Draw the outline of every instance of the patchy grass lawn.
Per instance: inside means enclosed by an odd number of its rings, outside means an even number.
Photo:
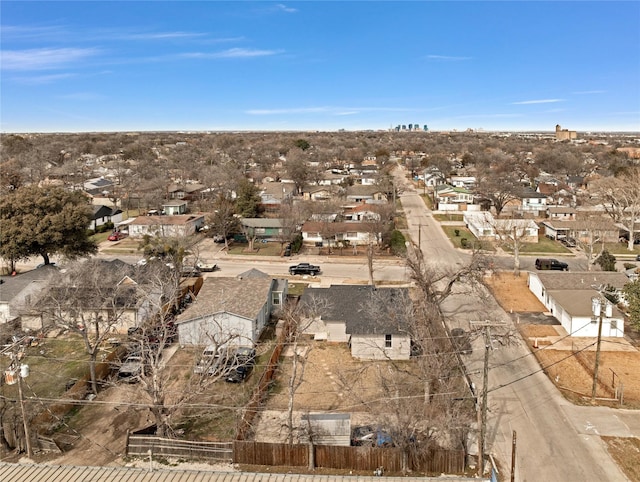
[[[457,221],[462,222],[463,220],[463,215],[461,214],[448,213],[446,214],[433,214],[434,219],[438,221]]]
[[[634,250],[632,251],[627,250],[627,243],[606,243],[604,248],[612,254],[617,255],[627,255],[631,256],[640,254],[640,244],[634,245]]]
[[[280,242],[269,242],[265,243],[257,242],[254,243],[254,251],[248,251],[248,243],[239,243],[235,242],[231,247],[230,245],[228,252],[233,255],[245,255],[250,256],[254,255],[267,256],[281,256],[282,246]]]
[[[431,210],[433,207],[433,202],[431,196],[428,194],[421,194],[420,196],[423,200],[427,208]],[[435,219],[436,215],[434,215],[434,217]],[[462,220],[462,215],[461,218],[460,220]]]
[[[441,228],[457,248],[470,249],[480,249],[484,250],[495,251],[495,249],[491,243],[479,241],[465,226],[453,226],[441,225]],[[466,246],[463,246],[462,239],[466,239]]]
[[[545,236],[540,236],[538,243],[523,243],[519,250],[521,254],[535,253],[536,254],[544,253],[564,255],[573,253],[570,250],[558,242],[550,239]],[[510,253],[514,251],[508,246],[503,246],[504,251]]]

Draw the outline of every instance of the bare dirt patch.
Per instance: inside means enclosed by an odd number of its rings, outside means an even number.
[[[608,451],[630,480],[636,482],[640,481],[640,439],[636,438],[622,438],[602,436],[602,440],[606,443]]]
[[[517,277],[511,272],[495,272],[492,276],[486,277],[484,281],[500,305],[505,311],[512,312],[544,312],[546,309],[529,289],[527,285],[528,274],[522,271]]]

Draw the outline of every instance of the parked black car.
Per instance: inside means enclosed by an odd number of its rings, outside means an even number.
[[[320,266],[316,265],[312,265],[308,263],[300,263],[289,267],[289,273],[292,275],[310,275],[315,276],[321,272]]]
[[[568,271],[569,269],[568,264],[560,261],[556,259],[552,259],[538,258],[535,262],[536,269],[541,270],[555,270]]]

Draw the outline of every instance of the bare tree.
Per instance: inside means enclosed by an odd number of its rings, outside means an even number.
[[[490,213],[485,213],[484,222],[491,226],[495,234],[498,244],[509,249],[513,252],[514,262],[514,276],[518,276],[520,271],[520,254],[521,250],[525,244],[534,240],[537,242],[537,227],[534,221],[527,219],[517,219],[513,218],[503,219],[496,219],[492,217]]]
[[[43,326],[53,325],[65,328],[79,335],[83,340],[86,353],[89,357],[89,363],[92,391],[97,394],[96,365],[98,356],[105,341],[117,332],[125,330],[128,324],[136,321],[137,317],[144,316],[144,309],[139,303],[137,286],[123,281],[131,274],[130,266],[123,263],[110,263],[95,258],[76,264],[60,275],[60,279],[55,283],[51,283],[48,291],[32,309],[32,312],[41,317]]]
[[[217,197],[213,207],[213,212],[207,216],[208,223],[210,224],[210,231],[216,236],[222,236],[224,239],[225,248],[228,248],[228,239],[229,235],[237,231],[240,227],[240,222],[235,212],[235,205],[232,200],[227,197],[224,193],[220,192]]]
[[[637,220],[640,215],[640,167],[635,167],[622,172],[616,177],[604,178],[595,183],[595,192],[598,194],[607,213],[614,222],[623,224],[628,231],[627,248],[630,252],[634,250],[635,231]]]
[[[587,262],[588,270],[591,271],[596,259],[601,255],[605,248],[605,237],[607,231],[618,230],[612,225],[611,221],[601,217],[595,216],[588,216],[583,219],[580,219],[575,222],[575,227],[572,234],[575,240],[576,245],[580,247],[584,252],[587,258]]]

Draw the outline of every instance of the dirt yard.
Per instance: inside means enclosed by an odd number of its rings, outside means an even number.
[[[547,374],[569,400],[575,403],[585,403],[585,397],[590,397],[593,383],[593,368],[595,364],[595,338],[568,338],[566,331],[559,325],[518,324],[520,332],[535,354]],[[599,384],[596,396],[604,398],[612,398],[623,384],[624,408],[640,408],[640,352],[626,340],[603,338],[601,346],[601,362],[599,370]],[[529,290],[527,284],[527,273],[523,273],[518,277],[514,277],[513,273],[497,273],[485,280],[497,301],[507,311],[517,316],[524,313],[545,312],[545,308]],[[614,402],[600,402],[615,406]]]

